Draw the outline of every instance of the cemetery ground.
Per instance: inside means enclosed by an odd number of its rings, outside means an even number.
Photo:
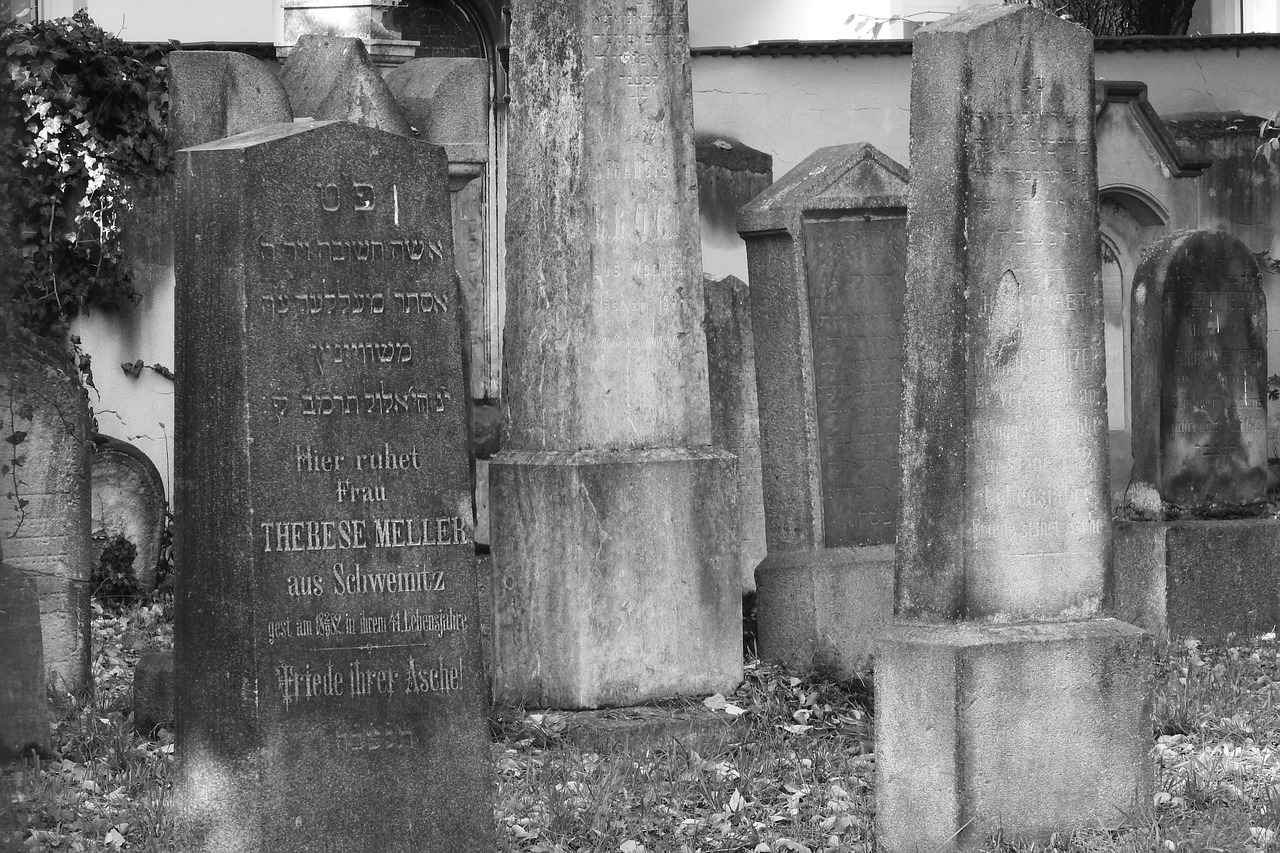
[[[496,782],[495,849],[508,853],[715,851],[867,853],[873,849],[874,777],[873,700],[866,686],[789,673],[767,663],[748,662],[746,680],[735,694],[708,702],[721,713],[743,716],[733,741],[705,754],[678,745],[668,750],[594,753],[564,739],[565,715],[500,708],[490,717]],[[1039,846],[989,843],[991,851],[1280,851],[1280,642],[1271,634],[1252,639],[1232,637],[1212,646],[1187,638],[1160,650],[1153,720],[1153,745],[1158,778],[1155,799],[1132,816],[1132,827],[1120,831],[1084,830]],[[175,739],[169,727],[143,737],[133,732],[130,703],[133,668],[140,649],[164,647],[172,643],[171,603],[155,600],[112,612],[95,603],[94,654],[95,697],[88,703],[57,695],[52,756],[6,766],[0,776],[0,851],[169,851],[172,823],[169,802]]]

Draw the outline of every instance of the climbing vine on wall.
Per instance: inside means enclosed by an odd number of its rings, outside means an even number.
[[[73,17],[27,24],[11,24],[0,29],[0,215],[7,232],[0,264],[0,284],[4,289],[4,327],[48,335],[90,304],[112,310],[136,300],[130,268],[123,257],[120,240],[120,212],[128,206],[130,188],[156,179],[169,168],[172,153],[165,134],[168,98],[166,56],[170,46],[128,44],[100,29],[83,10]]]

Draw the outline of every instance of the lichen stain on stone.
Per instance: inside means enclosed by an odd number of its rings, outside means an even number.
[[[1021,343],[1021,285],[1012,270],[1006,269],[997,286],[993,304],[988,321],[988,342],[987,363],[994,366],[1003,366],[1017,353]]]

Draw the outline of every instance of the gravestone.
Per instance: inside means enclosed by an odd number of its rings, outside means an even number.
[[[47,680],[58,690],[76,693],[91,691],[90,489],[88,455],[89,408],[75,365],[51,345],[41,342],[29,348],[25,343],[0,350],[0,410],[4,411],[5,438],[22,433],[24,438],[16,444],[5,443],[4,463],[12,466],[0,491],[0,536],[8,563],[36,578]]]
[[[513,6],[506,227],[507,298],[504,337],[504,431],[501,450],[490,463],[492,548],[495,562],[494,691],[499,700],[566,708],[630,705],[664,697],[732,690],[741,678],[741,605],[737,545],[736,466],[732,454],[712,449],[698,240],[686,7],[683,0],[556,0]]]
[[[249,55],[230,51],[197,51],[180,50],[169,53],[170,79],[170,138],[175,150],[246,131],[269,124],[292,120],[293,115],[285,89],[265,63]]]
[[[33,750],[43,755],[48,755],[50,744],[50,720],[40,619],[40,601],[35,577],[3,561],[0,554],[0,765]]]
[[[820,665],[848,676],[866,668],[875,636],[890,614],[893,545],[898,496],[898,413],[901,394],[901,330],[906,253],[907,171],[871,145],[855,144],[820,148],[743,209],[738,226],[747,246],[756,352],[768,556],[757,570],[760,655],[801,667]]]
[[[738,457],[739,548],[742,591],[755,590],[755,570],[766,553],[764,537],[764,511],[761,482],[759,422],[756,389],[756,371],[747,284],[732,276],[717,280],[704,276],[705,321],[713,445],[729,451]]]
[[[175,638],[177,735],[184,849],[196,851],[441,851],[489,849],[492,845],[491,801],[458,321],[444,157],[437,147],[343,122],[291,123],[262,129],[180,151],[178,243],[177,565]]]
[[[1221,231],[1183,231],[1165,236],[1152,246],[1137,269],[1132,290],[1132,376],[1134,469],[1126,503],[1145,516],[1159,518],[1163,501],[1190,508],[1210,503],[1244,504],[1264,500],[1267,480],[1267,314],[1258,265],[1247,245]]]
[[[902,493],[895,572],[895,622],[882,636],[876,653],[877,843],[882,851],[975,850],[1000,831],[1008,841],[1039,839],[1073,827],[1121,824],[1151,797],[1150,737],[1151,637],[1099,612],[1110,554],[1103,310],[1099,268],[1091,35],[1084,29],[1029,6],[997,6],[964,12],[917,31],[913,52],[910,197],[902,427]]]
[[[90,557],[93,564],[97,564],[106,541],[121,534],[137,547],[134,568],[139,587],[144,593],[154,589],[167,508],[162,478],[150,458],[129,443],[98,434],[94,436],[90,461],[91,473],[92,529],[96,544]]]
[[[715,277],[730,274],[745,278],[747,273],[745,246],[736,228],[738,217],[743,207],[773,183],[772,157],[731,137],[706,132],[695,135],[698,188],[699,218],[704,272]]]

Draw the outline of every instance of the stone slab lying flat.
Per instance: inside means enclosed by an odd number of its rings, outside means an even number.
[[[1152,640],[1144,631],[1111,618],[1085,621],[998,626],[957,623],[939,625],[899,624],[886,631],[878,648],[876,673],[877,815],[876,835],[881,853],[975,850],[1001,828],[1018,827],[1017,836],[1030,839],[1046,836],[1066,825],[1119,826],[1138,804],[1149,803],[1152,789],[1150,713]]]

